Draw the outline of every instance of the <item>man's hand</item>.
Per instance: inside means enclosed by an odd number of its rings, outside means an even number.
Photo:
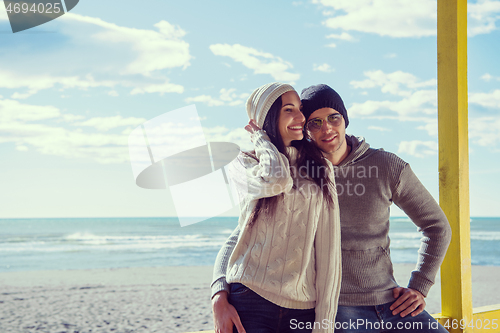
[[[400,314],[402,318],[409,314],[413,317],[421,313],[424,309],[426,304],[423,295],[418,291],[410,288],[398,287],[393,289],[393,295],[396,300],[390,307],[390,309],[394,315]]]
[[[242,325],[238,314],[235,308],[229,303],[227,298],[229,294],[225,291],[219,291],[212,299],[212,306],[214,321],[215,333],[233,333],[233,325],[235,325],[239,333],[246,333]]]

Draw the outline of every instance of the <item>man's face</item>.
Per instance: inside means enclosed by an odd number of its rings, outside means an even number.
[[[333,108],[322,108],[313,112],[308,119],[308,122],[313,119],[318,118],[323,120],[323,123],[320,129],[316,131],[312,131],[308,130],[308,133],[311,138],[322,151],[327,154],[333,154],[337,152],[342,152],[346,149],[345,140],[345,121],[343,116],[340,124],[336,126],[327,121],[327,117],[332,114],[341,114]]]

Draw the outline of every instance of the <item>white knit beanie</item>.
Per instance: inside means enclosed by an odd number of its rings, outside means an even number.
[[[283,94],[289,91],[296,91],[291,85],[277,82],[272,83],[266,84],[256,89],[250,96],[247,101],[246,108],[249,119],[254,119],[258,127],[262,128],[265,119],[270,108],[275,101]]]

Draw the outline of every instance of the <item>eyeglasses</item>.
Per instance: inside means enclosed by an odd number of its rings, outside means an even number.
[[[323,125],[324,119],[320,118],[316,118],[309,120],[306,125],[307,130],[312,131],[310,132],[315,132],[319,131],[322,127]],[[343,116],[339,113],[334,113],[329,115],[326,119],[331,125],[336,127],[341,125]]]

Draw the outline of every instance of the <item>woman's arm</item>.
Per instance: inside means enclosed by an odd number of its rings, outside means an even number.
[[[226,281],[226,271],[229,259],[236,245],[240,230],[238,225],[236,228],[227,240],[219,252],[215,262],[213,276],[213,281],[211,286],[212,290],[212,304],[215,332],[218,333],[233,333],[233,324],[237,328],[239,333],[245,333],[245,331],[235,308],[228,302],[229,286]]]
[[[293,185],[293,180],[291,176],[289,160],[284,154],[280,153],[271,141],[266,133],[253,124],[251,132],[246,126],[246,128],[251,134],[251,138],[255,148],[255,158],[242,153],[238,157],[229,167],[229,175],[233,184],[237,190],[240,200],[254,200],[266,197],[271,197],[289,191]]]
[[[213,274],[213,281],[211,285],[212,291],[212,299],[215,295],[215,294],[221,291],[225,291],[229,294],[229,286],[226,280],[226,273],[229,259],[236,245],[240,231],[239,225],[237,226],[220,250],[216,258]]]

